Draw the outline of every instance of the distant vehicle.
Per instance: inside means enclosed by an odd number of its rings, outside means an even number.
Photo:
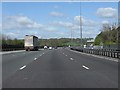
[[[45,46],[44,45],[44,49],[47,49],[49,47]]]
[[[52,50],[52,47],[49,47],[49,50]]]
[[[56,49],[57,49],[57,45],[56,47],[53,48]]]
[[[26,35],[25,38],[24,42],[24,46],[26,51],[34,50],[38,50],[39,46],[38,45],[38,37],[37,37],[33,35]]]
[[[86,48],[86,45],[84,45],[84,48]]]

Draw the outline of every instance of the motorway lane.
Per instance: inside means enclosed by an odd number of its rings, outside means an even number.
[[[117,66],[117,62],[106,61],[100,60],[97,58],[78,54],[65,49],[60,49],[56,50],[51,50],[38,58],[34,61],[30,63],[25,67],[18,71],[13,75],[7,79],[3,81],[3,88],[116,88],[118,87],[118,83],[117,78],[118,80],[118,74],[117,70],[118,70]]]
[[[109,83],[109,82],[113,85],[112,86],[116,85],[114,86],[118,86],[118,62],[108,60],[100,58],[95,58],[94,56],[90,56],[78,53],[79,52],[75,52],[71,50],[62,50],[62,52],[63,52],[74,59],[75,61],[79,63],[84,63],[82,64],[90,68],[89,71],[90,69],[92,73],[93,72],[96,76],[100,76],[102,78],[109,81],[108,82],[108,83],[104,83],[105,85]]]
[[[3,54],[2,57],[2,72],[3,78],[2,76],[3,80],[4,80],[15,73],[18,69],[19,70],[20,67],[27,64],[32,63],[30,62],[34,61],[34,59],[39,57],[40,54],[47,52],[46,50],[40,50],[38,51],[32,51],[28,52],[24,51],[25,52],[19,52],[7,54]]]

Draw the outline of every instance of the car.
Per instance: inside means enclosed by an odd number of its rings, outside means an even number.
[[[52,47],[49,47],[49,50],[52,50]]]
[[[56,49],[57,49],[57,45],[56,47],[53,48]]]
[[[47,46],[44,46],[44,49],[47,49]]]

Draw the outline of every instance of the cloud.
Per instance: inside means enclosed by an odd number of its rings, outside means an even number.
[[[54,26],[47,26],[43,29],[49,32],[53,32],[57,30],[58,30],[58,28]]]
[[[69,28],[73,26],[74,25],[70,22],[65,22],[59,21],[58,24],[62,26],[67,27]]]
[[[29,18],[26,16],[20,15],[16,15],[18,16],[8,16],[4,18],[3,23],[3,30],[9,29],[7,30],[14,29],[39,29],[43,27],[43,25],[34,21],[33,21]]]
[[[61,6],[56,5],[54,6],[52,7],[56,9],[57,9]]]
[[[90,29],[89,28],[93,27],[96,28],[94,27],[96,24],[96,22],[87,18],[78,16],[74,16],[72,19],[64,21],[53,21],[51,24],[51,22],[48,24],[44,25],[35,21],[34,21],[28,17],[23,15],[16,15],[12,16],[4,16],[3,23],[3,30],[7,29],[9,31],[3,31],[9,34],[6,34],[14,37],[18,37],[16,38],[20,37],[20,38],[24,36],[24,34],[33,34],[37,36],[48,37],[59,36],[64,37],[62,36],[68,37],[68,35],[69,37],[68,32],[71,32],[68,30],[74,30],[79,32],[80,28],[80,18],[82,18],[83,26],[84,26],[86,27],[83,27],[83,32],[84,30],[86,33],[88,32],[90,32]],[[87,28],[89,30],[86,32],[86,29],[84,29],[85,28]],[[19,31],[17,34],[16,30],[20,30]],[[69,31],[64,31],[67,30]]]
[[[2,24],[0,22],[0,34],[2,30]]]
[[[72,25],[74,26],[70,29],[75,30],[79,30],[80,29],[80,25]]]
[[[76,16],[75,15],[74,20],[76,23],[76,24],[80,25],[81,22],[82,20],[82,25],[85,26],[94,26],[98,24],[99,23],[97,23],[94,21],[84,17],[80,16]],[[81,19],[81,21],[79,20]]]
[[[80,18],[82,19],[82,26],[85,26],[91,28],[89,27],[94,27],[99,24],[94,21],[90,20],[86,18],[81,17],[83,18],[80,17],[80,16],[75,16],[73,22],[70,22],[66,21],[68,22],[64,21],[56,21],[51,24],[55,26],[63,27],[70,30],[79,30],[80,28]]]
[[[53,11],[55,12],[51,12],[50,15],[56,17],[60,17],[64,15],[63,13],[57,12]]]
[[[19,34],[15,32],[7,32],[6,35],[8,37],[11,39],[13,39],[19,37],[20,34]]]
[[[61,21],[56,21],[54,22],[50,25],[61,27],[68,28],[72,28],[73,27],[73,23],[69,22]]]
[[[97,13],[98,16],[104,18],[115,18],[117,15],[117,10],[113,8],[109,7],[107,8],[98,8]]]
[[[108,21],[102,21],[102,24],[110,24],[110,22]]]
[[[84,27],[82,31],[82,35],[84,38],[88,38],[91,37],[95,38],[96,35],[100,33],[101,32],[96,29],[98,28],[91,27],[87,27],[89,28]],[[74,33],[75,38],[76,37],[80,37],[80,28],[79,30],[75,30]]]

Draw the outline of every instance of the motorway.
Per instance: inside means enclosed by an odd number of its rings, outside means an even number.
[[[67,49],[60,48],[60,49],[49,50],[29,51],[28,52],[24,51],[20,52],[5,54],[2,55],[2,59],[3,81],[3,88],[118,88],[118,62],[113,61],[100,58],[99,58],[92,56],[81,54],[77,52]]]

